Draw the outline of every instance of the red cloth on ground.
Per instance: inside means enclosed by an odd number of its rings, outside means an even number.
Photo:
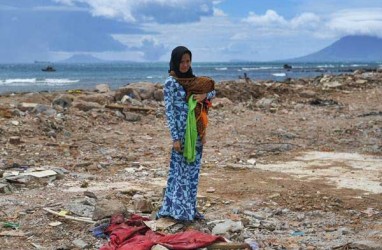
[[[217,242],[223,242],[226,240],[219,236],[212,235],[193,230],[188,231],[175,234],[169,234],[167,235],[152,231],[151,229],[144,225],[143,221],[148,219],[137,215],[133,215],[130,220],[127,221],[121,220],[121,215],[112,216],[111,223],[105,232],[110,233],[110,241],[99,249],[102,250],[150,250],[152,246],[159,244],[174,250],[190,250],[205,247]]]

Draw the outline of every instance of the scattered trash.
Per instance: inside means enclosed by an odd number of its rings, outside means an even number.
[[[311,105],[320,106],[330,106],[339,105],[339,103],[337,101],[331,100],[318,99],[314,99],[309,102]]]
[[[295,231],[290,234],[293,236],[303,236],[306,234],[304,232],[300,231]]]
[[[2,224],[4,228],[9,228],[17,230],[20,226],[19,223],[9,222],[3,222]]]
[[[251,238],[247,238],[249,239],[245,239],[245,243],[247,243],[251,248],[251,250],[258,250],[260,249],[258,243],[256,242],[257,241]]]
[[[62,223],[63,222],[56,221],[54,222],[49,223],[49,226],[55,227],[61,225]]]

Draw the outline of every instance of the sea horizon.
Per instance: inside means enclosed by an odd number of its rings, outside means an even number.
[[[140,82],[163,83],[168,75],[168,62],[113,62],[79,63],[38,62],[36,63],[0,63],[0,93],[15,92],[27,92],[54,91],[76,89],[92,89],[98,84],[108,84],[112,90],[133,83]],[[235,80],[246,76],[255,81],[262,80],[283,81],[289,78],[305,78],[314,77],[325,74],[337,74],[350,73],[358,69],[365,69],[370,70],[382,68],[382,62],[289,62],[285,61],[269,62],[256,62],[237,61],[233,62],[194,62],[192,66],[195,75],[200,76],[208,76],[212,78],[217,82]],[[43,71],[48,66],[52,66],[55,71],[51,72]],[[291,67],[285,67],[286,64]]]

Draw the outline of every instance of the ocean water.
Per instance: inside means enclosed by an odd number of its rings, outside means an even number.
[[[43,63],[32,63],[28,64],[0,64],[0,93],[19,92],[32,92],[77,89],[93,89],[95,85],[102,83],[108,84],[112,89],[116,89],[120,87],[128,84],[142,81],[156,83],[163,83],[168,75],[168,63],[103,63],[87,64],[83,63],[73,64],[62,64],[56,63],[50,64],[57,70],[53,72],[45,72],[41,70],[49,65]],[[235,80],[245,75],[254,80],[268,80],[281,81],[287,78],[301,78],[318,76],[324,74],[343,74],[357,69],[374,68],[378,68],[382,67],[382,63],[302,63],[290,64],[293,69],[287,70],[283,68],[284,63],[237,62],[233,63],[223,62],[225,63],[193,63],[192,67],[195,74],[199,76],[209,76],[218,82],[225,80]]]

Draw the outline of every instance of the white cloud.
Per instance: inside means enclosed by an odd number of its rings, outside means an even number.
[[[290,20],[285,19],[284,17],[279,15],[276,11],[272,10],[267,10],[264,15],[257,15],[256,13],[252,12],[249,13],[248,17],[242,20],[244,22],[255,26],[258,28],[269,28],[267,32],[272,33],[272,29],[282,29],[280,28],[287,29],[313,29],[319,26],[321,21],[320,17],[313,13],[307,12],[299,15],[295,17]]]
[[[227,16],[227,14],[223,12],[225,11],[222,10],[214,7],[213,10],[213,15],[216,16]]]
[[[320,17],[313,13],[304,13],[294,18],[290,21],[291,26],[294,28],[315,28],[319,26],[321,20]]]
[[[331,19],[327,22],[326,26],[329,32],[333,35],[339,36],[346,35],[353,35],[357,34],[377,36],[382,37],[382,8],[375,8],[373,9],[360,9],[342,10],[336,13],[332,14]]]
[[[198,15],[207,15],[213,11],[212,7],[212,2],[208,0],[138,0],[114,0],[110,1],[102,0],[53,0],[57,2],[68,5],[73,5],[76,3],[89,5],[90,11],[94,16],[101,16],[111,18],[121,19],[127,22],[138,22],[136,21],[152,22],[163,18],[163,13],[158,13],[158,9],[160,11],[166,10],[178,13],[187,12],[188,18],[193,15],[198,19]]]
[[[56,0],[68,4],[78,3],[87,4],[94,15],[124,20],[128,22],[133,22],[148,35],[136,34],[114,34],[113,37],[130,48],[134,47],[142,50],[141,54],[134,51],[136,59],[144,61],[147,56],[144,51],[153,52],[163,50],[169,51],[166,55],[162,55],[160,60],[168,61],[170,52],[175,46],[184,45],[192,50],[196,61],[223,61],[233,59],[250,59],[255,57],[261,60],[267,60],[292,57],[296,55],[302,55],[320,49],[326,44],[342,36],[352,34],[366,34],[382,36],[382,8],[342,10],[331,14],[330,10],[319,15],[308,10],[291,18],[287,18],[279,14],[274,10],[268,10],[261,15],[251,12],[239,23],[217,6],[221,1],[197,0],[115,0],[111,1],[99,0]],[[191,7],[198,11],[192,14],[201,18],[182,23],[176,21],[179,17],[166,22],[158,23],[159,15],[166,19],[170,15],[168,10],[176,10],[177,14],[183,15],[182,10],[188,13]],[[142,12],[150,9],[151,12]],[[204,14],[210,11],[210,14]]]
[[[74,5],[71,5],[67,6],[38,6],[31,8],[31,10],[36,11],[68,11],[72,12],[77,11],[88,11],[87,9],[73,6]]]
[[[287,24],[287,22],[283,17],[279,15],[273,10],[267,10],[265,14],[266,15],[258,15],[254,12],[250,12],[248,17],[242,20],[245,22],[258,26],[277,26],[281,25],[283,26]]]

